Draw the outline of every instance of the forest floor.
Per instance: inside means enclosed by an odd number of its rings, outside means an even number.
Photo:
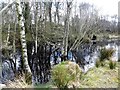
[[[119,84],[118,79],[118,71],[120,70],[118,70],[120,63],[120,62],[117,62],[116,68],[114,69],[110,69],[107,63],[105,66],[101,67],[103,66],[101,66],[97,68],[98,67],[95,67],[90,70],[85,74],[83,74],[81,79],[80,82],[80,88],[117,88],[118,86],[118,82]],[[55,88],[55,86],[50,82],[49,82],[46,84],[35,86],[38,88]]]

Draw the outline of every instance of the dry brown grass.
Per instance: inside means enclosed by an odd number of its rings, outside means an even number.
[[[8,81],[6,84],[6,88],[27,88],[32,87],[25,82],[25,78],[24,77],[20,77],[18,80],[18,78],[13,81]]]

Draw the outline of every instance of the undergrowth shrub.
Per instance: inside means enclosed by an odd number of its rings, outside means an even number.
[[[105,62],[103,61],[101,61],[100,64],[101,66],[105,66]]]
[[[51,72],[52,76],[52,80],[54,84],[55,85],[59,88],[69,88],[67,87],[71,84],[70,83],[74,82],[79,81],[81,74],[81,70],[78,64],[74,63],[75,62],[66,61],[64,62],[63,62],[60,64],[54,66]]]
[[[111,60],[110,59],[109,66],[110,69],[115,69],[116,65],[116,62]]]
[[[104,48],[100,50],[100,57],[99,55],[100,61],[104,61],[105,59],[110,60],[110,59],[115,51],[116,50],[110,49],[106,49]]]
[[[118,62],[120,62],[120,58],[119,57]]]
[[[100,65],[100,62],[101,61],[97,60],[95,66],[96,64],[97,69]]]

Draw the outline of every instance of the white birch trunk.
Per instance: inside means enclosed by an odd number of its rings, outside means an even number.
[[[37,47],[38,39],[37,41],[38,37],[38,25],[37,24],[39,23],[36,23],[36,34],[35,45],[35,50],[37,55]]]
[[[2,14],[0,14],[0,81],[2,78]]]
[[[24,63],[26,67],[26,71],[30,73],[31,73],[31,72],[28,62],[27,49],[26,41],[25,32],[24,20],[22,12],[22,9],[20,5],[20,0],[17,0],[17,7],[18,19],[18,23],[20,27],[20,36],[22,47],[22,52]]]
[[[10,23],[8,26],[8,31],[6,43],[6,46],[8,46],[10,34]]]
[[[38,37],[38,5],[37,3],[36,10],[36,17],[35,15],[36,21],[36,30],[35,43],[35,51],[37,55],[37,49],[38,39],[37,41]]]
[[[63,56],[67,57],[68,46],[68,42],[69,30],[69,20],[70,16],[71,6],[72,2],[67,2],[67,12],[65,20],[65,33],[63,42],[64,48],[64,55]]]
[[[15,45],[16,41],[15,43],[16,33],[16,22],[15,25],[14,34],[13,45],[13,52],[15,55],[16,49]]]

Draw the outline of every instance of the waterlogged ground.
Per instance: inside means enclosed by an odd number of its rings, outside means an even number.
[[[80,88],[117,88],[118,86],[118,70],[120,63],[119,61],[119,63],[117,62],[116,68],[112,70],[111,68],[110,70],[107,62],[106,65],[103,67],[101,67],[101,66],[97,68],[98,67],[95,67],[90,70],[85,74],[83,74],[81,79],[80,82]],[[35,86],[38,88],[55,88],[54,84],[53,86],[51,82],[46,83],[48,84],[42,84],[44,85]]]

